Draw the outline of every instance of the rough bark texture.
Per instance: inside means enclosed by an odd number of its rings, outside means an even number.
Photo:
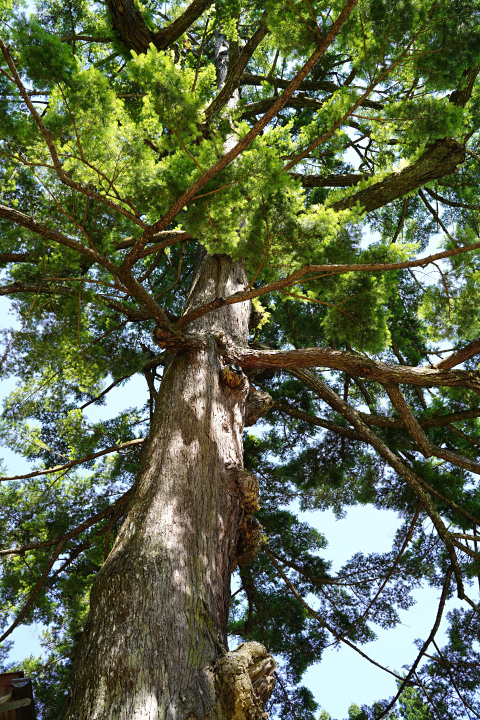
[[[107,0],[106,4],[110,13],[112,24],[122,43],[129,49],[139,53],[146,53],[151,43],[159,50],[166,49],[188,30],[191,24],[212,4],[212,0],[194,0],[186,9],[182,15],[169,25],[154,33],[146,24],[142,14],[137,8],[133,0]]]
[[[355,376],[374,380],[386,384],[395,384],[404,383],[422,387],[455,386],[468,387],[480,392],[480,373],[475,370],[455,370],[399,365],[395,366],[374,360],[358,353],[334,350],[330,348],[303,348],[296,350],[263,350],[252,348],[237,347],[231,349],[231,353],[246,371],[263,368],[294,369],[309,367],[323,367],[343,371]]]
[[[243,465],[242,440],[244,405],[249,386],[245,375],[235,389],[222,382],[222,351],[216,335],[243,345],[248,337],[249,302],[220,309],[207,319],[199,318],[188,330],[205,336],[200,347],[174,356],[166,368],[131,505],[114,546],[96,580],[92,591],[90,616],[80,648],[69,720],[111,720],[230,718],[235,707],[235,717],[240,717],[235,685],[222,676],[222,659],[227,649],[227,621],[230,599],[230,572],[236,562],[237,530],[244,517],[244,496],[237,477]],[[199,257],[186,312],[216,296],[233,293],[246,284],[244,269],[226,256],[208,256]],[[250,664],[238,661],[242,692],[249,696],[243,717],[252,719],[262,714],[264,698],[261,691],[273,671],[267,662],[264,648],[250,648]],[[260,676],[255,669],[262,660]]]
[[[430,181],[455,172],[457,168],[465,159],[465,147],[449,137],[432,144],[420,158],[411,165],[398,172],[394,172],[383,180],[349,197],[332,204],[332,208],[338,211],[353,207],[358,203],[367,212],[375,210],[419,187]]]

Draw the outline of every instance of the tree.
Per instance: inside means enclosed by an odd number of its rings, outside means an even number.
[[[393,6],[380,0],[307,0],[135,2],[131,0],[42,0],[28,17],[14,0],[2,0],[1,129],[2,295],[10,297],[22,327],[5,340],[4,372],[19,375],[20,386],[5,403],[1,440],[38,465],[30,474],[2,477],[3,642],[20,623],[45,622],[48,659],[26,661],[45,683],[36,691],[43,717],[93,718],[261,718],[266,708],[283,716],[313,718],[317,706],[300,677],[330,643],[346,643],[373,662],[359,646],[375,636],[373,625],[393,628],[420,583],[438,588],[440,599],[413,665],[403,672],[397,657],[386,670],[399,681],[397,695],[360,712],[379,719],[393,712],[398,697],[449,719],[478,711],[478,609],[473,582],[479,572],[480,509],[474,476],[479,472],[479,294],[478,161],[480,30],[476,0],[404,0]],[[340,515],[349,504],[367,504],[396,510],[404,522],[389,554],[356,555],[337,575],[320,556],[326,538],[295,516],[295,503],[302,509],[332,508]],[[148,385],[148,402],[105,422],[89,420],[87,409],[139,372]],[[466,607],[453,613],[448,644],[441,650],[434,640],[447,600],[455,592]],[[243,642],[236,651],[227,652],[227,633]],[[261,419],[261,434],[241,433]],[[231,596],[231,573],[239,580]]]

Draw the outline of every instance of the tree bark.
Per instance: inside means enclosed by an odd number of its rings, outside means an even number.
[[[236,388],[224,383],[223,341],[246,344],[248,336],[249,302],[218,309],[210,318],[199,318],[188,327],[203,339],[199,347],[174,355],[166,367],[131,504],[113,548],[98,575],[91,594],[90,614],[80,647],[68,720],[150,720],[207,718],[261,718],[264,703],[272,690],[274,663],[260,643],[249,643],[227,654],[227,623],[230,600],[230,575],[235,564],[239,530],[246,509],[240,478],[243,465],[242,435],[248,380],[241,373]],[[225,256],[209,256],[201,250],[185,312],[219,295],[229,295],[247,284],[244,268]]]
[[[359,204],[365,212],[376,210],[435,179],[437,179],[456,172],[459,165],[465,161],[465,147],[450,137],[436,141],[430,145],[419,159],[411,165],[386,177],[381,181],[353,195],[333,203],[331,207],[338,211],[353,207]]]

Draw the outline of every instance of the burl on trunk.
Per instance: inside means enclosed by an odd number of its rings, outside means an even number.
[[[243,375],[237,387],[229,385],[219,336],[237,345],[247,345],[250,303],[240,303],[224,307],[191,323],[187,330],[202,339],[194,349],[173,355],[164,372],[149,437],[144,450],[131,504],[112,550],[93,586],[89,619],[80,648],[68,718],[72,720],[159,720],[259,718],[273,688],[275,663],[260,643],[246,643],[233,652],[227,652],[227,623],[230,600],[230,575],[238,559],[239,531],[247,513],[255,511],[257,502],[242,487],[243,450],[242,437],[248,381]],[[243,267],[224,255],[210,256],[200,250],[185,313],[213,299],[242,289],[247,282]]]

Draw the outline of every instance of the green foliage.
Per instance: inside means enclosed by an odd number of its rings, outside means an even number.
[[[430,141],[447,136],[454,137],[461,134],[465,127],[464,114],[463,109],[454,105],[446,100],[429,96],[418,100],[406,100],[390,104],[386,110],[387,117],[391,119],[394,126],[393,131],[400,135],[405,134],[409,142],[422,141],[426,139]]]
[[[49,32],[37,21],[32,17],[27,22],[24,18],[18,21],[18,25],[15,29],[18,40],[18,46],[21,50],[17,62],[34,86],[40,90],[50,88],[59,83],[69,83],[76,68],[77,64],[69,46],[62,42],[61,38]]]

